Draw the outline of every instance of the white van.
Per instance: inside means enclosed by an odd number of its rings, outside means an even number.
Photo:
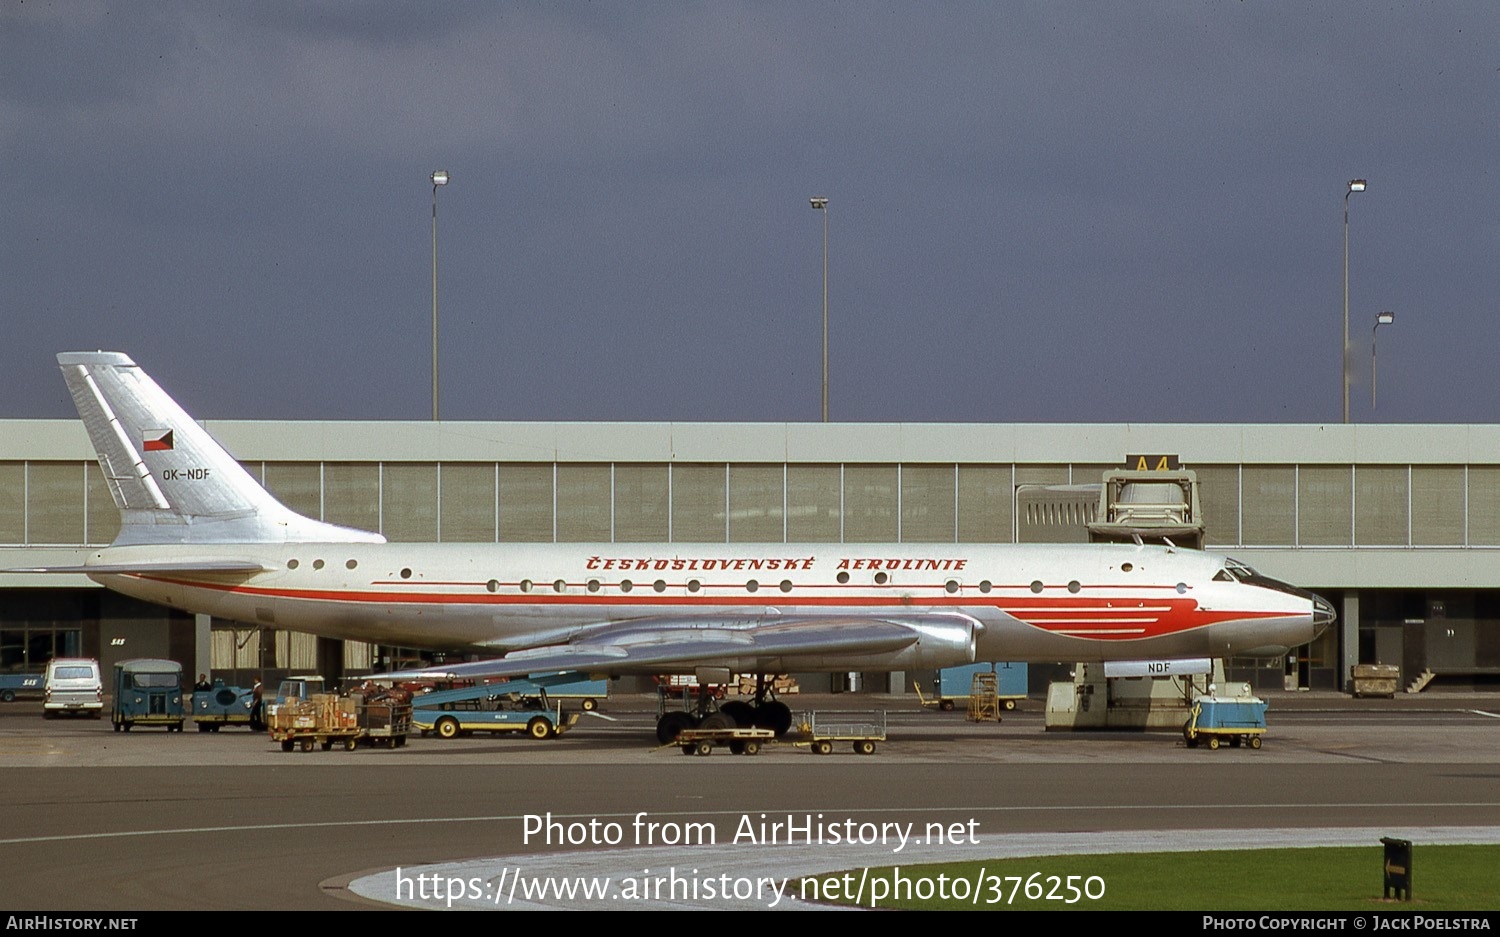
[[[97,719],[102,717],[102,682],[98,660],[75,658],[60,658],[49,661],[45,674],[43,696],[43,712],[45,718],[54,718],[60,713],[83,713]]]

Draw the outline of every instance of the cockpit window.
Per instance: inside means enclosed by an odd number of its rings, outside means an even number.
[[[1311,597],[1310,593],[1280,581],[1264,575],[1242,562],[1232,559],[1227,559],[1225,569],[1233,578],[1245,584],[1274,590],[1280,592],[1301,597]],[[1216,574],[1215,579],[1220,578]]]
[[[1222,569],[1217,572],[1213,578],[1214,581],[1223,582],[1231,582],[1236,581],[1232,575],[1226,569]]]
[[[1226,562],[1226,568],[1231,575],[1236,579],[1243,582],[1249,582],[1256,579],[1263,578],[1253,568],[1239,561],[1229,558]]]

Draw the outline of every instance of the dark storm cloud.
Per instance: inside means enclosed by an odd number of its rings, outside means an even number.
[[[1403,311],[1381,350],[1382,419],[1491,420],[1500,407],[1484,351],[1500,340],[1494,297],[1497,14],[1491,6],[1100,4],[23,4],[0,12],[0,143],[11,171],[0,183],[7,212],[0,305],[10,330],[0,365],[20,378],[7,415],[70,414],[50,355],[72,345],[118,347],[134,354],[205,416],[420,417],[427,413],[431,169],[454,173],[440,199],[445,415],[455,418],[616,419],[809,419],[817,416],[822,220],[805,199],[830,196],[833,417],[853,420],[1337,420],[1342,194],[1349,177],[1372,179],[1353,205],[1351,317],[1356,363],[1363,369],[1375,309]]]

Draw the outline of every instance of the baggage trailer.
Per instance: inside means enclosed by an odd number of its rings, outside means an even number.
[[[1359,664],[1351,666],[1351,675],[1349,690],[1354,698],[1377,696],[1393,699],[1397,691],[1401,669],[1396,665],[1374,664]]]
[[[357,739],[370,745],[391,748],[403,747],[412,726],[412,706],[402,698],[387,697],[370,700],[356,694],[356,718],[360,733]]]
[[[875,754],[877,743],[886,740],[886,713],[882,710],[870,711],[815,711],[808,713],[798,727],[805,739],[794,743],[799,746],[806,745],[813,754],[826,755],[832,753],[834,742],[850,742],[855,753],[863,755]]]
[[[279,703],[268,713],[268,732],[272,740],[279,743],[283,751],[290,752],[297,748],[309,753],[316,744],[326,752],[337,744],[352,752],[356,748],[363,731],[359,726],[354,700],[329,694],[311,694],[304,700],[293,699]]]
[[[1217,750],[1225,740],[1233,747],[1245,745],[1253,749],[1260,749],[1266,729],[1265,713],[1267,706],[1265,701],[1253,697],[1237,698],[1224,698],[1202,696],[1195,698],[1192,713],[1182,729],[1187,747],[1194,748],[1203,743],[1211,750]]]
[[[680,732],[675,741],[668,744],[677,744],[683,753],[689,755],[708,756],[716,746],[727,746],[732,754],[757,755],[764,745],[774,741],[775,733],[773,729],[744,727],[734,728],[686,729]]]

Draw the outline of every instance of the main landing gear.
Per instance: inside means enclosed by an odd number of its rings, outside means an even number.
[[[712,696],[706,687],[700,687],[696,703],[692,710],[672,710],[664,712],[658,719],[656,730],[658,741],[663,745],[672,743],[682,731],[696,728],[709,729],[753,728],[771,729],[779,739],[789,731],[792,723],[792,712],[790,707],[774,698],[766,675],[757,675],[757,690],[752,700],[733,700],[713,708]]]

